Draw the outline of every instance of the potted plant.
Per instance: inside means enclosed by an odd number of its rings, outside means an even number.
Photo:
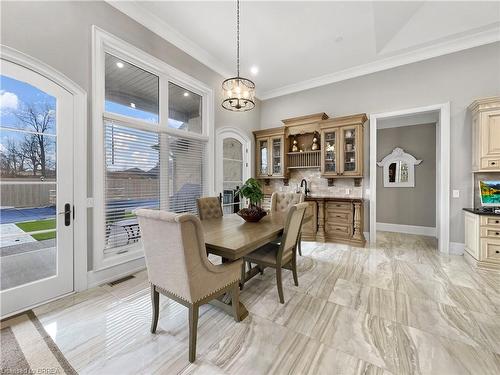
[[[238,211],[238,215],[248,222],[257,222],[261,219],[267,214],[265,210],[260,207],[261,202],[263,198],[263,194],[260,183],[254,178],[249,178],[239,190],[235,193],[249,200],[248,208],[244,208]]]

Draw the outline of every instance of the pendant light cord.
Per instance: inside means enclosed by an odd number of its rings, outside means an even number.
[[[240,20],[239,16],[240,10],[240,4],[239,0],[237,0],[237,77],[241,76],[240,75],[240,29]]]

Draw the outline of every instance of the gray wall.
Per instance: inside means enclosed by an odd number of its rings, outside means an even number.
[[[64,74],[88,92],[88,131],[89,147],[88,194],[92,195],[92,154],[91,141],[92,137],[91,120],[91,28],[94,24],[212,87],[215,95],[215,127],[231,126],[236,127],[248,134],[249,138],[253,138],[251,131],[259,127],[260,117],[260,103],[256,102],[256,109],[246,113],[232,113],[221,108],[220,103],[222,77],[212,70],[104,2],[1,2],[1,43],[25,53],[46,63]],[[92,241],[92,212],[89,208],[88,238],[89,254],[89,267],[91,267]]]
[[[384,223],[431,227],[435,227],[436,221],[436,124],[424,124],[420,125],[399,127],[377,130],[377,162],[392,152],[395,147],[399,147],[423,162],[415,167],[415,187],[394,188],[384,187],[382,167],[377,167],[377,222]]]
[[[471,168],[471,138],[470,115],[467,111],[467,106],[476,98],[500,95],[500,42],[487,45],[368,75],[300,92],[264,101],[261,106],[261,128],[279,126],[282,119],[323,111],[332,116],[338,116],[364,112],[370,114],[447,102],[451,102],[451,189],[460,189],[460,199],[451,199],[450,210],[450,237],[453,242],[464,242],[464,232],[462,207],[470,206],[473,194]],[[366,142],[365,170],[368,178],[368,158],[369,142]],[[365,212],[365,230],[369,230],[368,219],[368,210]],[[365,178],[365,187],[369,181]],[[369,125],[364,129],[369,132]]]

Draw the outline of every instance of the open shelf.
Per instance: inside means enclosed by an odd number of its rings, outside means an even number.
[[[288,162],[288,168],[291,169],[320,168],[320,162],[321,150],[314,150],[316,151],[292,152],[287,152]]]

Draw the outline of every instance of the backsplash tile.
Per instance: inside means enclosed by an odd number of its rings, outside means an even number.
[[[341,198],[363,198],[363,186],[358,187],[354,186],[354,179],[335,179],[334,182],[335,186],[328,187],[327,179],[322,177],[320,171],[316,169],[303,169],[290,171],[289,185],[284,187],[283,180],[270,180],[269,185],[264,185],[263,190],[265,194],[271,194],[275,191],[294,192],[298,190],[302,179],[306,180],[312,195],[326,195]],[[348,195],[346,189],[350,190]]]

